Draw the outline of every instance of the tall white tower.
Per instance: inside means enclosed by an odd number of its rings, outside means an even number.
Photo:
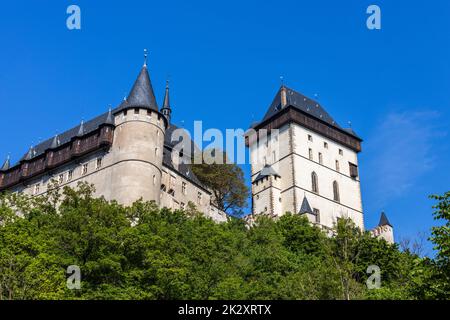
[[[287,212],[298,214],[306,214],[311,221],[327,228],[331,228],[338,218],[345,217],[351,218],[359,228],[364,229],[363,216],[357,155],[361,150],[361,140],[351,128],[344,129],[325,111],[319,103],[283,85],[278,92],[262,120],[251,127],[246,133],[246,143],[250,150],[250,154],[252,181],[253,215],[264,214],[279,216]]]

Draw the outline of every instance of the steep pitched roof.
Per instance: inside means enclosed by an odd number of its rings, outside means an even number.
[[[301,207],[299,213],[299,214],[303,214],[307,213],[310,214],[314,214],[308,201],[306,197],[307,196],[304,196]]]
[[[326,111],[317,101],[313,100],[294,90],[284,86],[282,86],[278,91],[274,99],[268,109],[263,119],[260,123],[270,119],[277,114],[282,110],[281,93],[282,89],[285,88],[287,101],[287,106],[291,106],[315,118],[324,122],[333,127],[344,131],[358,139],[361,140],[352,129],[345,129],[340,126]]]
[[[10,157],[8,156],[0,169],[0,171],[5,171],[9,169],[11,165],[10,164]]]
[[[389,225],[389,226],[393,227],[391,223],[389,221],[385,213],[383,212],[382,211],[378,225],[379,226]]]
[[[136,107],[149,109],[159,111],[151,82],[148,71],[146,65],[144,65],[141,70],[127,98],[122,103],[119,108],[114,111],[118,112],[124,109]]]
[[[281,177],[275,170],[272,166],[268,165],[266,165],[260,172],[253,182],[254,183],[268,176],[272,176]]]

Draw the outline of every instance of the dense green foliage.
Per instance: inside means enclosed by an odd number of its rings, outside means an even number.
[[[232,218],[228,223],[216,224],[191,208],[184,212],[159,209],[152,203],[136,202],[132,207],[124,207],[115,203],[92,197],[92,186],[80,185],[77,191],[67,188],[60,194],[56,191],[44,197],[32,198],[16,195],[0,196],[0,299],[385,299],[448,298],[448,290],[443,287],[444,268],[448,262],[448,241],[441,238],[442,232],[435,231],[436,243],[442,255],[436,261],[420,258],[361,232],[348,220],[340,220],[334,231],[336,237],[329,237],[301,216],[288,214],[276,221],[264,217],[258,220],[255,226],[248,228],[242,220]],[[80,290],[69,290],[66,286],[66,270],[69,265],[79,265],[82,276]],[[374,264],[381,268],[381,288],[370,290],[366,287],[367,267]],[[448,215],[448,208],[440,210]]]

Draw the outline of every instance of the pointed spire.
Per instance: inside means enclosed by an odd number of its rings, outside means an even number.
[[[113,117],[112,114],[112,110],[110,106],[109,109],[106,120],[105,119],[105,124],[109,124],[113,125],[114,123]]]
[[[0,170],[1,171],[5,171],[9,169],[11,167],[10,162],[10,156],[8,155],[5,161]]]
[[[380,220],[378,226],[381,226],[388,225],[392,227],[393,227],[391,223],[389,221],[384,211],[381,213]]]
[[[299,213],[299,214],[303,214],[307,213],[310,214],[314,214],[308,201],[306,197],[307,196],[304,196],[301,207]]]
[[[171,116],[171,108],[170,104],[169,87],[169,80],[166,80],[166,86],[164,99],[163,104],[163,108],[162,106],[161,112],[167,119],[170,124]]]
[[[30,148],[24,158],[24,160],[31,160],[34,156],[35,152],[33,146],[30,146]]]
[[[158,112],[158,108],[153,89],[147,68],[146,64],[144,64],[126,100],[122,104],[122,108],[131,108],[133,107],[140,108],[152,109]]]
[[[60,144],[60,140],[58,134],[56,134],[53,139],[50,147],[52,149],[57,148]]]
[[[83,136],[85,131],[84,130],[84,121],[82,120],[79,127],[77,135],[77,137],[79,137]]]

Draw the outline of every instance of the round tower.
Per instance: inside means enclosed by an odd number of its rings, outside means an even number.
[[[162,174],[163,150],[165,132],[168,123],[166,118],[159,111],[146,64],[145,63],[128,96],[114,112],[115,131],[112,149],[114,160],[111,183],[111,198],[122,204],[128,205],[141,198],[145,201],[155,201],[158,205],[160,201],[160,189]]]

